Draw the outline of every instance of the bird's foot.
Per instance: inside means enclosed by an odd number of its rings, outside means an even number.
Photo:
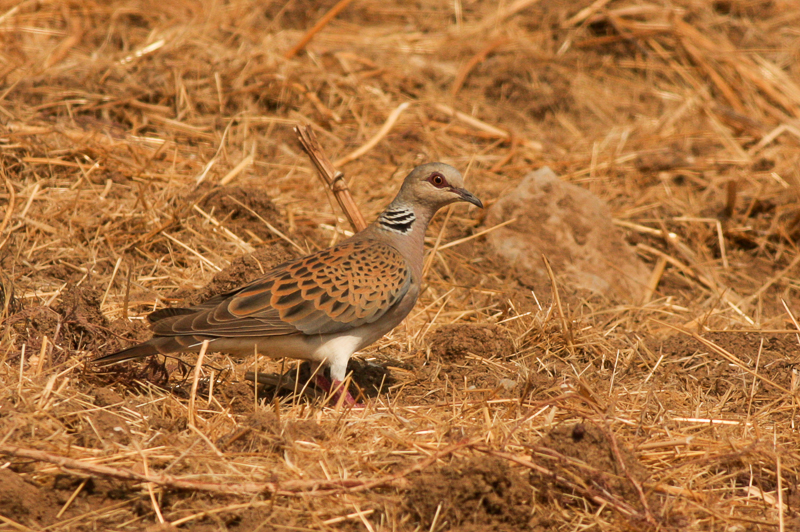
[[[342,402],[355,408],[359,408],[364,407],[364,405],[356,401],[347,389],[343,388],[343,382],[338,380],[331,381],[323,375],[317,374],[315,377],[315,384],[325,392],[333,394],[334,404],[338,404],[341,398]]]

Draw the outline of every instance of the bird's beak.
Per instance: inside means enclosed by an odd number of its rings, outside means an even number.
[[[472,204],[480,208],[484,208],[483,203],[475,195],[463,188],[453,188],[453,191],[459,195],[462,200]]]

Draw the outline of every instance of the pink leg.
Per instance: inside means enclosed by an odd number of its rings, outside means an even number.
[[[327,393],[330,393],[331,389],[331,383],[329,379],[320,372],[318,372],[314,377],[314,381],[317,387],[318,387]]]
[[[349,405],[358,406],[364,406],[357,403],[348,390],[343,390],[341,385],[343,381],[334,380],[333,383],[326,377],[318,372],[315,378],[315,384],[325,392],[330,393],[334,390],[334,404],[337,403],[343,392],[345,393],[344,402]]]

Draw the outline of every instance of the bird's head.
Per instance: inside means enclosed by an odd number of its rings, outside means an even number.
[[[417,205],[428,208],[432,213],[449,204],[462,201],[470,203],[483,209],[483,203],[473,194],[464,188],[464,179],[460,172],[452,166],[438,162],[434,162],[417,166],[405,179],[398,197]]]

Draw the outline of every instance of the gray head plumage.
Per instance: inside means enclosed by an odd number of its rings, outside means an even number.
[[[411,171],[405,179],[401,188],[391,206],[402,205],[424,210],[426,214],[433,215],[438,209],[455,202],[464,201],[483,208],[482,202],[473,194],[465,189],[463,175],[455,168],[442,162],[433,162],[418,166]]]

